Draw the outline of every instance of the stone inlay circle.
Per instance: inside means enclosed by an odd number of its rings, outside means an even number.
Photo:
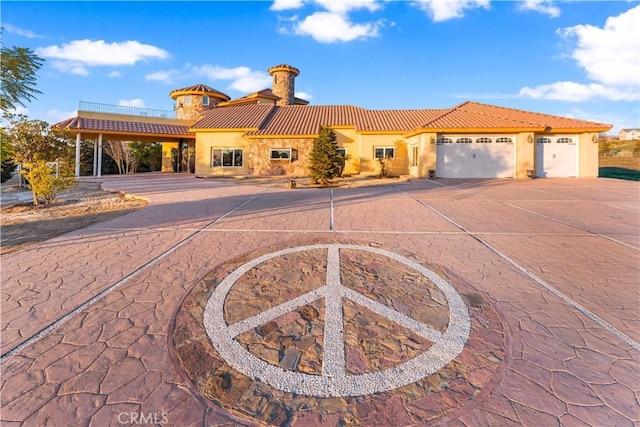
[[[468,310],[460,295],[449,283],[429,269],[408,258],[379,248],[341,244],[322,244],[289,248],[261,256],[245,263],[230,273],[213,291],[206,305],[204,313],[204,325],[211,342],[225,361],[236,370],[286,392],[316,397],[359,396],[391,390],[417,381],[436,372],[457,356],[462,350],[470,332],[471,326]],[[418,272],[430,280],[445,296],[449,309],[449,322],[444,332],[428,326],[398,311],[341,285],[339,250],[365,251],[392,259]],[[319,289],[311,291],[241,321],[228,325],[224,316],[225,300],[230,290],[241,277],[256,266],[285,255],[320,249],[327,250],[326,284]],[[246,349],[236,340],[237,336],[267,323],[278,317],[322,298],[325,302],[324,350],[321,375],[314,375],[282,369],[259,358]],[[342,299],[350,300],[410,330],[434,343],[427,351],[401,364],[376,372],[348,375],[345,368],[344,332]]]

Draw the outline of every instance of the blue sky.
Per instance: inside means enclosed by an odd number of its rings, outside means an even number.
[[[74,115],[80,100],[172,110],[171,90],[199,83],[210,85],[234,98],[272,86],[267,69],[285,62],[302,71],[296,80],[296,94],[315,104],[349,104],[374,109],[448,108],[468,100],[613,124],[612,134],[629,127],[640,127],[640,3],[636,1],[574,1],[524,0],[520,1],[450,0],[381,1],[373,0],[278,0],[270,1],[126,2],[2,2],[2,45],[29,47],[47,61],[38,74],[38,89],[44,92],[20,112],[52,123]]]

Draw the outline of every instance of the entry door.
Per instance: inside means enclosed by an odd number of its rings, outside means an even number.
[[[577,177],[577,136],[568,136],[550,136],[538,137],[536,140],[536,176],[541,177]]]
[[[414,144],[410,146],[410,163],[409,174],[412,176],[419,176],[419,146],[416,144]]]

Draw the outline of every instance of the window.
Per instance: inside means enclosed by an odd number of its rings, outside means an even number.
[[[501,137],[496,139],[496,143],[501,143],[512,144],[512,138],[506,137]]]
[[[453,143],[452,139],[444,137],[438,137],[437,142],[438,145],[445,144],[449,144]]]
[[[556,142],[560,144],[572,144],[573,142],[572,138],[562,137],[564,138],[558,138]]]
[[[542,137],[538,137],[536,142],[538,143],[536,144],[549,144],[551,143],[551,139],[550,138]]]
[[[375,158],[380,159],[385,159],[383,158],[392,159],[395,157],[395,149],[391,147],[384,147],[380,148],[375,148],[374,154]]]
[[[205,95],[202,98],[202,105],[204,106],[208,106],[209,104],[209,96]]]
[[[212,148],[212,167],[241,167],[243,160],[243,149],[223,148]]]
[[[276,149],[271,149],[270,152],[270,159],[275,160],[291,160],[291,151],[293,151],[289,148],[278,148]]]
[[[341,156],[344,157],[346,157],[346,149],[344,148],[338,148],[337,150],[336,148],[336,153]]]
[[[482,138],[478,138],[476,139],[476,143],[492,143],[492,139],[491,138],[483,137]]]
[[[416,167],[414,166],[418,166],[418,155],[419,151],[418,150],[418,146],[412,146],[412,151],[411,166]]]
[[[186,95],[184,98],[184,104],[186,105],[190,105],[191,103],[191,97],[190,95]]]
[[[456,141],[456,143],[471,143],[473,142],[471,138],[458,138]]]

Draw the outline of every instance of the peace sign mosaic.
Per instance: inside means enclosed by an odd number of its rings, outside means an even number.
[[[324,423],[361,424],[381,416],[393,424],[409,424],[447,416],[466,403],[487,392],[496,381],[505,355],[505,335],[499,315],[488,299],[459,278],[424,260],[369,245],[330,242],[293,246],[248,255],[215,269],[194,287],[177,311],[173,333],[173,357],[196,390],[217,406],[234,414],[274,425]]]

